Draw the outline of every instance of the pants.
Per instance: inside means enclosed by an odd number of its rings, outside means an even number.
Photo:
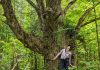
[[[68,70],[69,62],[69,58],[65,58],[67,59],[60,59],[60,70]]]

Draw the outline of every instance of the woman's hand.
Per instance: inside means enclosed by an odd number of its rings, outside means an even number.
[[[73,67],[72,63],[71,65],[70,63],[69,66]]]
[[[50,59],[52,60],[56,60],[56,58],[52,58],[54,59]]]

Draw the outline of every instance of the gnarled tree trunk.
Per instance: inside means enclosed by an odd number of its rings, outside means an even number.
[[[4,10],[4,16],[6,17],[7,21],[6,23],[11,29],[16,36],[18,40],[20,40],[24,45],[25,43],[25,47],[30,49],[31,50],[35,52],[37,52],[41,54],[45,57],[47,70],[55,70],[57,67],[57,63],[59,62],[55,61],[51,61],[52,58],[56,55],[59,50],[59,48],[56,35],[55,34],[56,31],[60,28],[64,29],[64,22],[62,21],[64,16],[65,16],[68,10],[76,1],[77,0],[71,0],[65,8],[66,9],[62,10],[61,5],[61,0],[36,0],[37,4],[36,5],[30,0],[25,0],[34,8],[35,8],[36,11],[40,22],[43,34],[43,38],[40,39],[35,36],[35,33],[34,35],[32,34],[26,33],[22,28],[16,17],[15,13],[13,9],[13,7],[11,3],[11,0],[0,0],[0,2]],[[88,22],[83,23],[83,22],[85,19],[85,18],[92,9],[98,5],[99,5],[100,2],[95,5],[95,6],[90,8],[86,10],[84,14],[83,14],[79,20],[79,21],[76,26],[75,26],[73,31],[75,31],[75,35],[74,33],[73,36],[69,33],[67,32],[66,34],[65,30],[61,32],[61,36],[62,46],[59,47],[63,47],[65,44],[66,46],[70,44],[75,45],[75,42],[76,36],[79,32],[80,28],[90,23],[95,21],[95,19],[93,19]],[[71,51],[75,53],[75,48]],[[100,19],[100,17],[97,17],[99,18],[95,18],[98,20]],[[45,2],[47,3],[44,3]]]

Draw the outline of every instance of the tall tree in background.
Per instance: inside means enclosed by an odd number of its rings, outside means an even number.
[[[26,48],[28,48],[33,51],[40,53],[43,55],[46,61],[46,66],[48,70],[55,70],[57,67],[57,62],[55,61],[51,61],[51,60],[57,52],[59,49],[58,43],[56,37],[56,35],[54,33],[60,28],[64,29],[64,24],[63,17],[67,14],[68,14],[67,12],[76,1],[77,0],[70,0],[69,4],[66,6],[64,10],[61,7],[61,0],[36,0],[37,5],[30,0],[26,0],[34,9],[35,7],[35,9],[37,13],[40,24],[43,34],[42,38],[40,38],[36,36],[34,35],[36,34],[27,33],[23,30],[19,22],[16,17],[11,1],[12,0],[0,0],[0,2],[4,10],[4,15],[6,18],[6,24],[9,26],[16,36],[18,40],[19,40],[24,44]],[[79,19],[77,24],[70,33],[70,31],[68,31],[66,32],[65,30],[61,32],[61,36],[62,36],[61,40],[63,45],[61,46],[66,46],[70,44],[73,45],[75,45],[75,41],[76,37],[78,34],[81,28],[90,23],[100,19],[100,17],[98,17],[95,19],[94,19],[89,20],[91,21],[85,22],[84,21],[87,16],[93,9],[95,7],[100,4],[100,2],[96,3],[93,7],[91,7],[85,11],[81,17]],[[75,46],[73,49],[73,53],[75,50]]]

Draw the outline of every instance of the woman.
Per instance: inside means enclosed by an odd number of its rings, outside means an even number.
[[[55,60],[60,56],[60,70],[68,70],[68,66],[71,65],[71,54],[70,50],[71,46],[66,47],[68,48],[64,47],[64,49],[63,49],[52,59]]]

